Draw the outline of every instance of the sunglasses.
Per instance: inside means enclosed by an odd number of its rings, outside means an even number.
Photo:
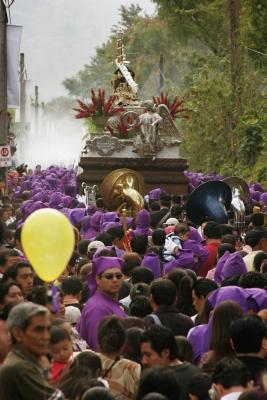
[[[115,278],[118,280],[119,280],[123,278],[123,274],[119,273],[114,273],[116,274],[108,273],[110,274],[105,274],[101,275],[101,277],[107,279],[107,280],[111,280]]]

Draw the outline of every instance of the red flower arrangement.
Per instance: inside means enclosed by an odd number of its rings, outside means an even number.
[[[77,119],[90,117],[94,115],[103,116],[110,116],[125,110],[121,107],[114,107],[115,96],[110,96],[106,102],[105,99],[105,91],[100,89],[98,91],[98,96],[92,88],[91,90],[91,97],[92,103],[88,104],[85,103],[80,100],[77,101],[80,107],[73,109],[79,113],[74,117]]]
[[[156,97],[153,96],[153,100],[156,105],[165,104],[168,108],[171,115],[173,119],[180,118],[188,119],[189,117],[188,115],[184,115],[184,114],[180,115],[180,113],[187,111],[189,111],[187,109],[183,107],[184,102],[185,101],[177,96],[176,95],[173,99],[169,96],[168,92],[166,93],[162,93],[161,91],[160,96]]]
[[[125,136],[126,138],[128,135],[129,131],[130,130],[126,128],[121,121],[116,125],[116,131],[117,129],[118,133],[115,133],[113,128],[108,125],[106,125],[106,128],[112,136],[117,136],[117,134],[120,134]]]

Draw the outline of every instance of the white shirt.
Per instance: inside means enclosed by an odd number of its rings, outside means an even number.
[[[252,251],[243,258],[244,261],[246,265],[248,272],[250,271],[254,271],[253,264],[255,255],[261,251],[263,250],[255,250],[257,251]]]
[[[239,391],[237,392],[232,392],[220,398],[222,399],[219,400],[237,400],[241,394],[243,392]]]

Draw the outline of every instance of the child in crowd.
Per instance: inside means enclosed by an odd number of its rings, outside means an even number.
[[[52,326],[50,333],[50,354],[52,358],[51,373],[52,377],[51,384],[55,384],[59,381],[64,370],[66,370],[72,360],[73,354],[72,342],[69,332],[61,326]]]

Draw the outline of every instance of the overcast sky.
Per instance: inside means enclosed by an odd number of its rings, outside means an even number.
[[[74,75],[84,64],[88,63],[90,57],[94,55],[96,46],[101,45],[108,38],[112,26],[120,20],[118,10],[121,5],[139,4],[145,12],[150,14],[154,12],[156,6],[149,0],[15,0],[11,10],[11,19],[13,24],[23,25],[21,52],[25,52],[25,61],[28,77],[32,82],[32,89],[35,85],[39,85],[39,99],[47,101],[55,97],[67,94],[61,82],[67,77]]]

